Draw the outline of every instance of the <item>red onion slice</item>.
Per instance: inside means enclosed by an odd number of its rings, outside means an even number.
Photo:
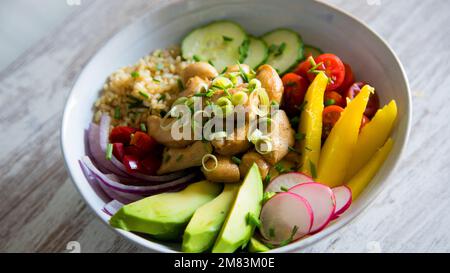
[[[192,173],[186,176],[176,180],[162,184],[157,185],[145,186],[135,186],[125,185],[111,178],[116,178],[118,181],[117,177],[109,176],[102,173],[95,167],[90,159],[85,155],[81,160],[86,167],[92,172],[100,183],[112,189],[117,192],[147,196],[156,194],[164,192],[173,191],[179,190],[185,187],[196,177],[197,173]]]
[[[124,204],[116,200],[112,200],[112,201],[104,205],[103,211],[111,216],[115,214]]]

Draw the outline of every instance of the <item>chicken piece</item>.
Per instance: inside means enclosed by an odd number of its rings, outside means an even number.
[[[270,100],[281,104],[284,88],[283,83],[280,77],[276,71],[272,66],[266,64],[259,67],[258,72],[257,70],[256,78],[261,82],[261,86],[265,89],[268,95]]]
[[[244,125],[246,126],[242,126],[235,129],[232,139],[217,139],[212,141],[211,144],[215,147],[215,152],[221,155],[228,156],[233,156],[247,151],[251,147],[251,143],[248,141],[247,136],[248,128],[248,124]]]
[[[257,165],[263,181],[268,174],[270,169],[270,165],[263,159],[261,155],[254,151],[253,151],[246,153],[241,159],[241,164],[240,162],[239,167],[240,175],[243,180],[254,163]]]
[[[152,115],[147,118],[147,128],[148,134],[152,137],[159,143],[167,147],[172,148],[183,148],[193,143],[194,143],[192,133],[190,139],[175,140],[172,135],[171,130],[171,126],[168,124],[172,124],[177,120],[174,118],[167,119],[164,123],[164,127],[170,127],[166,129],[161,128],[162,119],[158,116]]]
[[[218,72],[217,71],[213,66],[206,62],[197,62],[195,63],[189,64],[182,72],[181,76],[184,84],[187,85],[188,82],[190,78],[197,76],[202,79],[206,80],[210,80],[218,76]]]
[[[217,156],[217,165],[214,169],[215,161],[211,159],[206,161],[205,163],[207,170],[202,166],[202,171],[208,181],[222,183],[236,183],[240,182],[240,170],[238,166],[232,161],[230,157],[221,156]]]
[[[208,80],[203,79],[197,76],[195,76],[190,78],[187,82],[185,90],[183,90],[180,94],[179,92],[179,97],[190,97],[194,95],[195,94],[207,91],[209,87],[210,81]]]
[[[270,137],[272,145],[272,150],[268,153],[261,156],[270,164],[274,165],[282,159],[287,155],[289,151],[289,147],[293,147],[295,140],[294,136],[295,132],[292,128],[290,124],[289,119],[286,114],[283,110],[278,110],[272,115],[271,120],[272,120],[271,125],[272,123],[271,129],[272,129],[268,135]]]
[[[183,148],[166,148],[163,153],[163,160],[162,164],[157,172],[158,175],[160,175],[186,169],[193,167],[197,167],[202,165],[202,160],[203,156],[212,152],[212,148],[210,143],[205,143],[201,141],[197,141],[190,146]]]

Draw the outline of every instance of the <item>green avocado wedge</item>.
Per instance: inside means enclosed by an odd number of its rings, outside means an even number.
[[[182,251],[189,253],[200,253],[206,251],[212,247],[229,212],[238,191],[240,184],[227,184],[224,188],[223,192],[213,200],[198,208],[191,219],[185,231],[183,236]]]
[[[166,193],[151,196],[124,206],[110,219],[110,224],[114,227],[125,230],[149,234],[161,240],[176,240],[180,238],[185,227],[196,210],[203,205],[214,199],[222,191],[222,185],[205,181],[201,181],[190,185],[182,191],[178,192]]]
[[[263,186],[261,176],[258,168],[256,164],[253,164],[246,176],[240,187],[235,200],[228,216],[224,224],[212,250],[213,253],[232,253],[242,246],[246,245],[251,238],[253,234],[255,227],[247,222],[248,215],[252,214],[259,218],[263,194]]]
[[[266,252],[270,250],[270,248],[269,248],[259,241],[253,237],[252,237],[249,243],[248,247],[248,251],[251,253],[257,253]]]

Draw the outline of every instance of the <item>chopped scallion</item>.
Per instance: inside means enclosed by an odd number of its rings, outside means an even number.
[[[111,160],[112,156],[113,149],[113,145],[112,143],[108,143],[106,149],[106,154],[105,156],[106,160]]]
[[[198,62],[202,59],[197,55],[193,55],[193,60],[197,62]]]
[[[223,36],[223,40],[226,42],[233,41],[233,38],[227,36]]]
[[[131,72],[131,77],[134,78],[138,78],[140,76],[139,72],[135,71]]]
[[[147,132],[147,129],[145,123],[141,123],[140,126],[141,131],[146,132]]]
[[[146,93],[142,91],[139,91],[139,94],[147,99],[149,98],[149,95]]]
[[[310,160],[309,161],[311,174],[313,179],[317,178],[317,173],[315,164]]]
[[[234,163],[238,165],[242,164],[241,163],[241,159],[238,158],[234,156],[231,158]]]
[[[117,120],[121,118],[121,111],[120,107],[116,106],[118,107],[115,107],[114,114],[114,119],[118,119]]]

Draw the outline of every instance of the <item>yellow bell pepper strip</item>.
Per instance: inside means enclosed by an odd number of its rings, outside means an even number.
[[[351,101],[342,113],[340,118],[331,131],[322,149],[318,169],[318,182],[322,183],[331,187],[335,187],[344,184],[344,182],[348,167],[357,142],[362,118],[369,99],[370,94],[374,92],[374,88],[366,85],[355,98],[355,99]]]
[[[322,114],[324,107],[323,100],[324,102],[324,95],[328,82],[328,77],[323,73],[319,73],[309,87],[305,96],[305,102],[303,110],[301,114],[298,132],[296,135],[297,142],[296,149],[301,154],[300,163],[300,171],[313,177],[316,176],[316,167],[319,161],[321,145],[322,127]]]
[[[346,181],[353,177],[372,157],[377,151],[386,141],[391,133],[393,127],[397,116],[397,106],[395,101],[393,100],[382,109],[379,110],[371,121],[362,129],[357,142],[355,151],[353,154],[351,161],[352,162],[348,168]]]
[[[378,150],[369,162],[358,172],[356,174],[346,185],[352,190],[352,200],[356,200],[372,179],[381,167],[392,149],[394,142],[390,137],[382,148]]]

